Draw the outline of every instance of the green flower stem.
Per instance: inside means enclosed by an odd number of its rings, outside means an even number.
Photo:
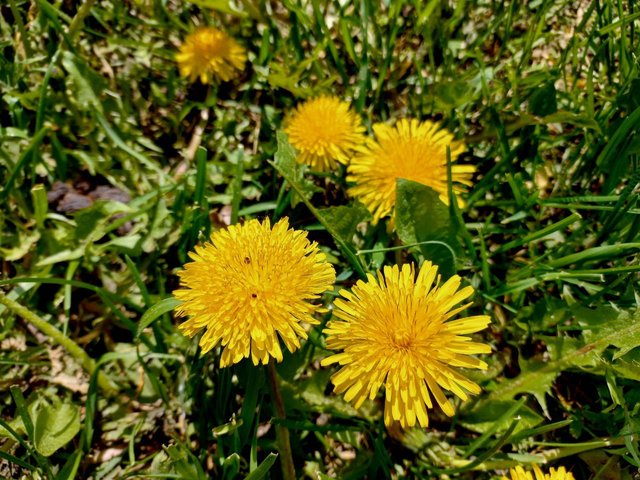
[[[15,314],[21,317],[51,339],[55,343],[63,347],[69,354],[75,358],[85,371],[92,375],[96,369],[95,362],[81,347],[55,327],[22,305],[7,297],[4,293],[0,291],[0,304],[6,307]],[[98,372],[97,377],[98,386],[102,389],[105,394],[112,395],[117,393],[117,389],[102,372]]]
[[[275,423],[276,435],[282,468],[283,480],[296,480],[296,475],[293,460],[289,432],[288,428],[279,423]],[[284,405],[281,394],[275,366],[275,361],[271,358],[268,365],[268,376],[276,412],[276,419],[284,420],[286,416]]]

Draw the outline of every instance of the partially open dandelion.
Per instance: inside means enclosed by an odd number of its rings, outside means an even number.
[[[501,480],[576,480],[571,472],[566,471],[565,467],[560,467],[557,471],[554,467],[550,469],[549,473],[544,474],[537,465],[533,465],[533,475],[531,471],[526,471],[520,466],[510,470],[511,479],[505,476],[502,477]]]
[[[290,229],[286,217],[271,227],[269,220],[252,220],[242,225],[231,226],[212,235],[210,242],[198,247],[189,255],[194,261],[187,264],[179,274],[183,288],[174,292],[175,297],[183,302],[176,310],[179,315],[188,315],[189,319],[178,327],[190,337],[205,329],[199,343],[204,354],[219,344],[223,347],[220,364],[223,368],[250,356],[254,364],[266,364],[271,356],[281,362],[283,355],[279,342],[279,336],[289,351],[293,353],[300,345],[300,338],[307,339],[307,333],[302,323],[317,324],[312,314],[319,307],[311,302],[332,286],[335,280],[335,271],[315,242],[308,241],[306,232]]]
[[[452,320],[454,316],[471,304],[454,307],[473,294],[473,288],[468,286],[458,290],[462,279],[455,275],[439,286],[438,267],[425,261],[416,278],[413,265],[387,267],[375,277],[369,273],[367,282],[359,281],[350,292],[342,290],[340,294],[344,299],[335,300],[334,317],[324,331],[327,336],[327,347],[332,350],[342,351],[323,360],[322,365],[339,364],[342,368],[332,376],[335,392],[341,394],[357,408],[368,398],[374,399],[380,387],[385,386],[384,420],[387,427],[398,421],[403,428],[412,427],[418,422],[423,427],[428,426],[428,408],[432,408],[432,395],[448,417],[454,414],[454,407],[443,392],[450,391],[463,400],[467,399],[467,392],[478,394],[481,388],[458,371],[456,367],[487,369],[486,363],[469,355],[491,352],[489,345],[472,341],[467,335],[484,329],[490,322],[490,317],[482,315]]]
[[[349,104],[334,96],[322,96],[307,101],[300,105],[297,109],[286,121],[285,131],[291,144],[298,152],[297,162],[309,165],[313,170],[320,171],[332,170],[336,168],[338,163],[344,164],[348,163],[354,149],[364,142],[364,128],[358,114],[352,110]]]
[[[441,130],[437,124],[430,121],[420,122],[414,119],[401,119],[394,127],[384,124],[374,124],[373,129],[376,139],[368,139],[366,145],[360,149],[351,161],[348,170],[347,180],[356,184],[349,189],[349,194],[359,199],[371,212],[374,224],[384,217],[393,213],[396,200],[396,180],[400,178],[417,182],[429,186],[437,192],[444,203],[448,204],[447,155],[447,146],[450,150],[452,163],[466,149],[461,142],[455,141],[451,133],[445,130]],[[453,190],[457,195],[465,190],[464,186],[472,186],[471,177],[476,167],[469,165],[452,165]]]
[[[211,83],[216,80],[229,81],[243,68],[246,61],[245,49],[225,33],[213,27],[206,26],[198,28],[186,37],[185,41],[180,47],[180,51],[176,56],[181,75],[194,83],[198,78],[204,84]]]

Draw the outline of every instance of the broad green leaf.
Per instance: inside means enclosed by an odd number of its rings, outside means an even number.
[[[438,102],[443,108],[450,109],[458,108],[473,101],[474,97],[474,89],[467,79],[455,80],[444,83],[435,84],[434,91],[435,95]]]
[[[544,116],[554,114],[557,110],[556,90],[553,81],[550,81],[539,87],[534,91],[529,99],[528,111],[537,116]]]
[[[504,413],[514,406],[517,402],[513,400],[503,401],[486,401],[482,400],[474,404],[470,411],[462,411],[459,423],[468,429],[481,434],[491,429],[497,432],[505,431],[511,424],[514,418],[504,418]],[[518,409],[517,414],[521,420],[514,431],[514,433],[537,426],[545,419],[526,405],[523,405]],[[498,426],[495,422],[499,422]]]
[[[623,356],[640,345],[640,309],[633,312],[628,312],[624,311],[620,312],[615,320],[610,320],[593,327],[589,330],[584,330],[584,335],[585,341],[589,344],[597,344],[601,346],[598,353],[608,346],[613,346],[618,348],[613,357],[614,360]],[[581,309],[580,312],[584,314],[586,309]]]
[[[326,223],[332,226],[334,230],[344,242],[351,244],[358,224],[371,217],[368,211],[362,204],[357,204],[353,207],[343,206],[332,207],[319,210],[319,214],[323,217]]]
[[[322,191],[323,190],[305,176],[308,169],[305,165],[299,164],[296,160],[296,155],[295,151],[288,141],[285,134],[279,131],[277,134],[278,146],[274,159],[276,168],[285,176],[290,180],[291,185],[294,189],[292,200],[292,208],[302,201],[306,201],[310,199],[314,193]]]
[[[174,297],[168,297],[155,304],[144,313],[139,323],[137,335],[139,336],[141,332],[159,317],[169,312],[179,305],[182,302]]]
[[[456,256],[459,250],[454,224],[451,220],[449,209],[440,199],[438,193],[428,186],[405,179],[397,179],[395,216],[396,220],[396,230],[403,243],[409,245],[421,243],[420,249],[426,260],[430,260],[439,266],[444,277],[448,277],[454,274],[456,270]]]
[[[38,452],[46,457],[50,456],[74,438],[80,430],[80,410],[78,406],[68,403],[61,403],[50,405],[42,402],[35,413],[34,424],[34,441],[35,447]]]

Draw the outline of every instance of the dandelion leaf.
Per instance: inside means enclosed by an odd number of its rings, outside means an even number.
[[[298,196],[303,195],[306,199],[310,199],[313,194],[322,190],[310,180],[305,177],[305,173],[308,167],[297,162],[294,148],[290,145],[284,132],[280,131],[277,134],[277,150],[275,154],[274,163],[277,170],[279,170],[295,190],[292,194],[291,206],[294,208],[302,199]]]
[[[69,442],[77,435],[80,429],[80,412],[79,407],[73,404],[57,402],[51,405],[43,402],[39,405],[34,414],[34,442],[36,450],[43,456],[48,457],[52,455]]]
[[[454,224],[451,220],[449,209],[439,198],[439,194],[429,187],[416,182],[398,178],[396,193],[396,230],[403,243],[408,245],[419,243],[421,252],[426,260],[430,260],[439,265],[441,274],[446,278],[456,273],[456,257],[459,251]]]
[[[520,418],[520,420],[514,431],[514,433],[537,426],[543,421],[543,417],[541,416],[532,409],[525,405],[520,406],[513,417],[505,417],[505,413],[518,403],[514,400],[508,400],[506,401],[479,401],[468,411],[462,413],[460,422],[464,427],[477,433],[484,433],[492,429],[496,432],[501,432],[508,429],[516,416]]]
[[[632,312],[620,311],[614,319],[609,308],[593,310],[581,309],[575,312],[577,321],[586,326],[581,341],[560,337],[554,338],[546,344],[550,359],[546,361],[537,359],[520,361],[521,373],[516,377],[500,383],[485,399],[490,400],[509,400],[520,394],[527,393],[533,394],[546,412],[545,395],[549,390],[557,376],[563,371],[573,368],[594,368],[602,362],[601,356],[604,350],[612,346],[618,348],[613,356],[614,360],[621,357],[640,345],[640,309]]]
[[[347,243],[352,243],[354,234],[359,223],[367,220],[370,216],[369,211],[361,204],[359,203],[352,207],[343,206],[332,207],[319,210],[319,212],[327,223],[331,225],[342,240]]]

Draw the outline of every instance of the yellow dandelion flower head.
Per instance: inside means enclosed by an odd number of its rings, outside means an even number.
[[[505,476],[502,477],[501,480],[575,480],[573,474],[565,469],[565,467],[560,467],[559,469],[551,468],[549,473],[543,473],[541,469],[535,464],[533,467],[533,473],[530,471],[525,471],[523,467],[518,466],[510,470],[511,479]]]
[[[490,322],[490,317],[482,315],[450,320],[471,304],[454,307],[472,295],[474,287],[468,286],[458,290],[462,279],[455,275],[441,285],[437,274],[438,266],[425,261],[416,278],[413,265],[387,267],[375,277],[369,273],[367,282],[359,281],[350,292],[342,290],[339,294],[344,298],[335,300],[334,318],[326,325],[327,347],[332,350],[341,351],[323,360],[322,365],[337,363],[342,367],[332,378],[335,393],[341,394],[357,408],[367,399],[374,399],[380,387],[384,385],[385,391],[384,422],[389,427],[398,422],[404,428],[415,426],[417,420],[420,426],[428,426],[427,409],[433,407],[432,396],[447,415],[452,416],[455,410],[443,391],[450,391],[463,400],[467,399],[467,392],[478,394],[480,387],[457,371],[455,367],[486,369],[487,363],[469,355],[491,352],[490,346],[472,341],[467,335],[484,329]]]
[[[209,26],[198,28],[187,36],[176,57],[181,75],[194,83],[198,78],[204,84],[211,83],[217,79],[224,81],[230,80],[243,68],[247,58],[244,48],[224,32]]]
[[[354,149],[360,146],[364,141],[364,134],[365,130],[360,117],[347,103],[334,96],[321,96],[302,103],[286,120],[285,131],[291,144],[298,152],[297,162],[309,165],[313,170],[320,171],[333,170],[337,168],[337,163],[347,164]]]
[[[450,148],[452,163],[465,149],[464,144],[454,140],[453,135],[445,130],[439,129],[439,125],[430,121],[419,122],[415,119],[400,119],[395,126],[378,123],[373,126],[375,140],[369,139],[353,158],[348,168],[347,180],[356,184],[349,189],[350,195],[359,199],[372,213],[374,223],[393,212],[396,200],[396,179],[401,178],[417,182],[429,186],[439,194],[442,201],[448,205],[447,154],[447,147]],[[452,165],[453,190],[457,195],[465,190],[464,186],[472,186],[471,178],[476,167],[469,165]]]
[[[289,229],[288,219],[284,218],[271,227],[268,218],[262,222],[255,220],[214,232],[209,243],[197,247],[190,255],[192,259],[179,274],[182,288],[174,292],[175,297],[183,302],[176,310],[178,315],[190,317],[177,328],[190,337],[205,329],[199,343],[204,354],[221,343],[223,348],[220,363],[221,367],[229,366],[250,357],[255,365],[259,363],[266,364],[271,356],[281,362],[283,356],[278,337],[282,340],[289,351],[294,352],[300,345],[299,338],[306,339],[308,334],[301,323],[318,324],[312,315],[319,307],[311,302],[334,285],[335,271],[315,242],[307,240],[307,232]]]

